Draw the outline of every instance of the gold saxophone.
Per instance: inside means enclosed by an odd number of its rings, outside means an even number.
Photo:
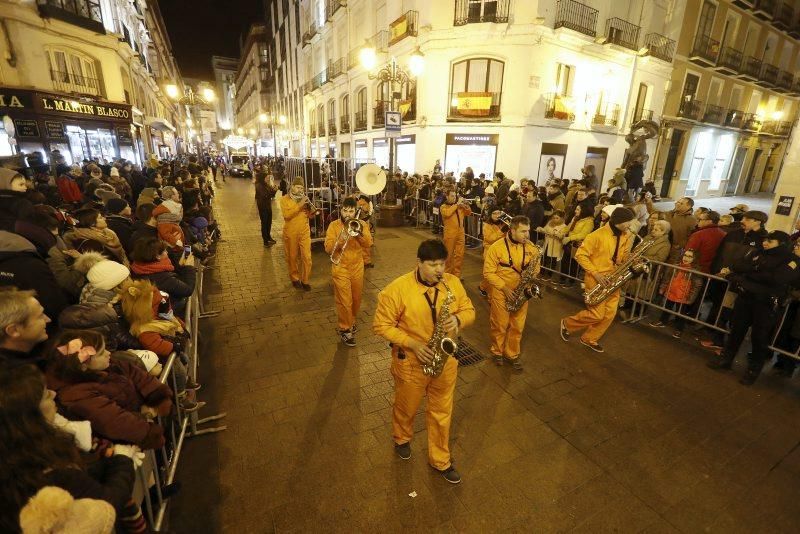
[[[506,300],[506,311],[513,313],[519,310],[523,304],[533,297],[542,298],[540,287],[535,282],[535,275],[541,262],[542,252],[540,246],[534,245],[537,252],[536,256],[521,273],[520,282],[518,286],[514,289],[510,298]]]
[[[442,372],[449,356],[453,356],[457,350],[457,343],[446,335],[446,331],[444,325],[450,316],[450,305],[455,301],[455,297],[452,293],[442,277],[440,280],[446,291],[446,297],[438,314],[433,334],[426,345],[432,349],[434,354],[433,359],[430,364],[422,364],[423,373],[427,376],[438,377]]]
[[[604,285],[600,283],[584,294],[584,300],[587,305],[592,306],[598,305],[606,299],[630,279],[650,271],[650,264],[649,260],[643,257],[643,253],[653,245],[655,241],[653,238],[643,240],[632,249],[626,260],[617,267],[606,279],[607,283]]]

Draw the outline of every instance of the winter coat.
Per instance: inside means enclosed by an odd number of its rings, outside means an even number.
[[[29,241],[35,246],[38,253],[43,257],[47,257],[51,248],[58,243],[58,238],[46,228],[25,220],[19,220],[15,223],[13,232],[23,237]]]
[[[564,211],[566,202],[565,197],[561,192],[554,195],[548,195],[548,199],[553,211],[557,210]]]
[[[696,251],[699,257],[697,259],[699,270],[707,273],[711,272],[711,267],[721,243],[726,236],[725,232],[716,225],[712,225],[707,227],[699,228],[691,234],[686,245],[686,249],[691,249]]]
[[[41,355],[39,351],[28,353],[23,352],[0,347],[0,368],[11,368],[23,365],[34,364],[43,372],[46,366],[46,361]]]
[[[567,234],[562,244],[573,243],[577,246],[582,241],[591,233],[594,231],[594,222],[592,217],[585,217],[575,222],[574,228],[571,224],[567,228]]]
[[[674,269],[672,273],[665,274],[659,288],[659,293],[665,296],[667,300],[673,302],[681,304],[690,305],[694,303],[703,285],[703,279],[700,275],[678,269]],[[693,267],[693,266],[681,264],[681,267]]]
[[[800,260],[785,246],[780,246],[767,250],[756,250],[748,256],[740,258],[733,263],[730,268],[732,272],[726,276],[733,290],[741,296],[745,296],[758,300],[766,300],[774,297],[783,299],[788,293],[789,285],[796,280]]]
[[[544,244],[543,251],[545,256],[550,258],[561,259],[563,255],[563,239],[566,235],[568,228],[564,223],[556,226],[546,225],[547,226],[537,228],[537,232],[544,235]]]
[[[695,229],[697,222],[695,217],[690,213],[679,213],[674,210],[662,212],[666,221],[670,223],[671,227],[672,239],[673,248],[680,249],[684,249],[688,240],[690,233]],[[651,214],[660,212],[654,208],[651,198],[646,201],[647,211]]]
[[[644,173],[642,165],[632,165],[626,170],[625,177],[626,181],[628,190],[638,189],[642,189],[644,186]]]
[[[143,448],[152,448],[161,441],[163,430],[149,421],[139,412],[143,406],[155,407],[173,397],[169,387],[139,368],[127,362],[112,360],[108,369],[100,373],[98,378],[90,381],[70,383],[54,375],[51,368],[47,370],[47,386],[57,393],[57,401],[70,417],[89,420],[95,433],[112,441],[134,443]]]
[[[63,238],[66,244],[69,248],[81,251],[85,251],[86,243],[90,241],[94,242],[102,246],[104,251],[110,256],[110,259],[117,261],[127,266],[129,265],[126,253],[116,234],[111,229],[83,228],[77,228],[77,227],[64,234]]]
[[[124,250],[127,251],[132,248],[131,239],[134,230],[132,220],[126,217],[118,215],[108,215],[106,218],[107,225],[117,236]]]
[[[725,235],[718,247],[717,253],[712,265],[712,272],[717,273],[724,267],[730,267],[739,260],[745,257],[748,253],[756,251],[761,249],[763,240],[767,236],[767,231],[763,228],[758,231],[748,232],[743,229],[734,230]]]
[[[13,232],[16,221],[25,217],[33,211],[33,205],[27,197],[27,193],[8,190],[0,190],[0,230]]]
[[[53,246],[49,252],[46,261],[58,284],[73,302],[78,301],[83,287],[86,283],[85,273],[75,269],[71,258],[65,254],[57,246]]]
[[[176,269],[167,257],[158,261],[145,263],[135,262],[131,265],[131,270],[133,278],[147,279],[162,291],[168,293],[173,301],[191,296],[194,290],[196,278],[196,269],[191,266],[180,266]]]
[[[671,249],[671,244],[667,235],[664,235],[654,239],[656,241],[643,253],[643,257],[649,260],[664,263],[669,256]]]
[[[59,328],[81,330],[86,329],[98,331],[103,334],[106,341],[107,349],[112,350],[142,349],[141,345],[136,338],[129,333],[129,326],[122,316],[118,307],[107,304],[91,304],[83,303],[70,306],[64,309],[58,318]]]
[[[530,226],[533,230],[539,227],[544,223],[544,208],[543,204],[540,200],[536,199],[532,202],[528,203],[524,205],[520,214],[528,217],[530,221]]]
[[[268,184],[256,183],[255,188],[255,198],[257,207],[259,211],[271,210],[271,200],[275,197],[277,190]]]
[[[59,194],[64,203],[76,203],[81,202],[83,195],[77,182],[71,175],[63,174],[57,178],[56,183]]]
[[[19,235],[4,231],[0,231],[0,286],[15,286],[20,289],[32,289],[36,291],[38,300],[44,308],[49,318],[56,318],[67,305],[66,297],[44,259],[38,254],[34,245],[29,241]]]
[[[130,237],[129,248],[125,252],[130,253],[135,243],[140,240],[149,237],[158,238],[158,232],[157,227],[148,225],[141,221],[136,221],[133,225],[131,239]]]

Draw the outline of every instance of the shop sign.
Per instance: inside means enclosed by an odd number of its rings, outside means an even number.
[[[359,140],[355,140],[355,147],[358,148],[366,148],[368,145],[368,141],[365,139],[361,139]]]
[[[776,207],[776,214],[781,215],[785,215],[787,216],[791,214],[791,210],[795,199],[795,197],[789,196],[780,196],[778,203]]]
[[[85,103],[75,100],[71,101],[42,95],[40,98],[40,103],[44,112],[60,112],[74,114],[91,116],[103,119],[116,120],[131,120],[131,114],[130,109],[119,105],[102,103]]]
[[[15,91],[3,88],[0,88],[0,108],[22,109],[31,108],[32,106],[32,98],[30,92],[22,91]]]
[[[499,134],[446,134],[446,145],[498,145],[499,141]]]
[[[17,137],[33,137],[37,138],[40,137],[39,127],[35,120],[23,119],[15,119],[14,121],[16,132]]]
[[[46,135],[48,138],[55,139],[62,139],[66,137],[64,130],[64,125],[62,121],[45,120],[44,122]]]
[[[396,144],[398,145],[411,144],[415,144],[415,134],[410,134],[412,135],[407,135],[396,138]]]
[[[131,133],[130,128],[123,127],[119,127],[116,132],[117,134],[117,138],[118,144],[133,145],[133,141]]]

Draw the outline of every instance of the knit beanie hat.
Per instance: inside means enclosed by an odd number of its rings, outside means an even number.
[[[494,187],[490,186],[489,186],[485,188],[485,194],[495,194],[495,192]]]
[[[303,186],[305,185],[302,177],[298,176],[299,177],[295,177],[292,182],[292,186],[300,185]]]
[[[609,222],[611,225],[615,225],[631,221],[635,218],[635,214],[629,209],[624,207],[616,207],[613,211],[610,216]]]
[[[105,203],[108,214],[118,214],[124,210],[128,205],[127,201],[121,198],[111,198]]]
[[[103,290],[110,290],[117,286],[131,275],[128,268],[117,262],[109,260],[105,260],[97,263],[88,271],[87,276],[88,281],[94,286]]]
[[[118,177],[119,175],[120,177],[118,168],[114,167],[111,167],[110,172],[110,176],[114,177],[114,176]]]
[[[789,243],[791,239],[790,235],[785,232],[781,231],[771,231],[766,237],[766,239],[771,240],[776,240],[782,245]]]
[[[70,173],[73,175],[80,175],[82,174],[82,170],[79,164],[73,164],[70,168]]]
[[[5,168],[0,167],[0,190],[11,190],[11,181],[18,176],[23,176],[15,170],[11,169]]]

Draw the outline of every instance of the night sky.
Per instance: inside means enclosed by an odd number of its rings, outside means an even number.
[[[263,19],[263,2],[259,0],[160,0],[159,4],[167,29],[174,53],[183,76],[210,80],[213,76],[211,66],[211,55],[239,57],[239,43],[252,23]]]

